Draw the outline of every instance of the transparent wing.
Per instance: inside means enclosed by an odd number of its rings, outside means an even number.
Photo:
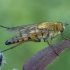
[[[30,24],[28,25],[19,26],[15,27],[9,28],[6,30],[9,32],[21,31],[24,31],[31,27],[35,26],[37,24]]]
[[[26,29],[25,26],[15,26],[17,27],[12,27],[7,29],[7,32],[13,32],[24,31]]]
[[[32,27],[36,27],[37,24],[31,24],[27,25],[23,25],[21,26],[11,27],[11,28],[0,25],[0,27],[7,29],[7,32],[13,32],[24,31]]]

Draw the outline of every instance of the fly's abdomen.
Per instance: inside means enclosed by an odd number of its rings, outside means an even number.
[[[21,33],[16,36],[15,36],[12,38],[6,41],[5,44],[8,45],[16,43],[24,42],[29,41],[29,36],[28,38],[27,34],[25,34],[21,32]]]

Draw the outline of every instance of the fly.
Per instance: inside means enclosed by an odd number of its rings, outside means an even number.
[[[11,28],[0,25],[0,27],[7,29],[7,31],[11,32],[16,31],[20,31],[18,32],[20,33],[15,36],[9,39],[5,42],[6,45],[10,45],[16,43],[17,43],[17,44],[9,48],[2,51],[0,52],[5,52],[6,51],[14,48],[15,47],[16,47],[22,43],[30,41],[37,42],[41,42],[43,39],[43,41],[49,43],[47,44],[51,45],[52,38],[53,39],[60,35],[65,39],[68,39],[62,35],[64,34],[62,34],[65,28],[65,26],[69,25],[66,23],[64,24],[60,22],[52,23],[54,22],[43,22],[45,23],[35,24],[26,25],[14,27]],[[49,39],[50,41],[51,42],[48,41]]]

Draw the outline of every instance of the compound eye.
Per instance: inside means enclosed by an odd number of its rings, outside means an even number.
[[[63,24],[61,22],[60,31],[61,32],[65,31],[64,30]]]

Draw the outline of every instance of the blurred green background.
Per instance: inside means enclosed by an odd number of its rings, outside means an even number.
[[[9,27],[19,26],[27,24],[41,23],[47,21],[57,22],[58,21],[65,23],[68,22],[66,23],[70,24],[70,0],[0,0],[0,25],[3,25]],[[47,43],[42,42],[38,43],[32,42],[29,42],[22,44],[15,48],[15,49],[5,52],[4,54],[6,62],[6,64],[4,64],[3,69],[4,70],[13,70],[13,68],[15,68],[19,70],[22,70],[22,67],[25,62],[33,55],[47,46]],[[67,50],[62,53],[59,57],[60,58],[58,58],[46,69],[49,70],[70,70],[70,48],[67,49]],[[4,44],[6,40],[7,40],[13,36],[17,34],[18,33],[7,33],[5,29],[1,28],[0,29],[0,50],[1,50],[11,47],[12,45],[11,46],[7,46]],[[68,38],[69,39],[70,39],[70,35],[69,28],[70,30],[70,26],[69,24],[66,28],[66,30],[64,32],[64,36]],[[59,39],[54,40],[54,43],[62,40],[60,36]]]

